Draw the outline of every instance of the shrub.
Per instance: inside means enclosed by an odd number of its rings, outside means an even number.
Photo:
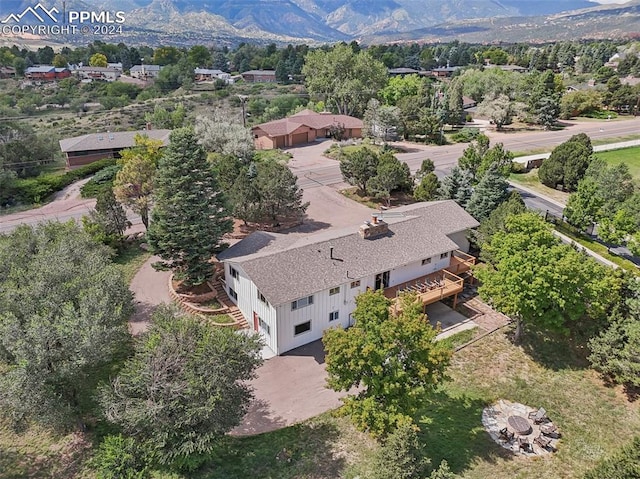
[[[511,171],[512,173],[519,174],[526,173],[527,169],[525,165],[516,161],[514,161],[513,163],[512,161]]]
[[[44,174],[35,178],[21,179],[17,180],[8,188],[7,194],[8,198],[1,198],[9,204],[17,202],[32,204],[39,203],[54,193],[61,190],[75,181],[94,174],[98,171],[104,168],[115,164],[115,159],[103,159],[67,172],[63,175],[51,174]]]
[[[635,479],[640,477],[640,435],[633,440],[631,444],[624,447],[615,455],[602,461],[592,470],[585,474],[584,479]]]
[[[96,470],[96,477],[99,479],[142,479],[148,477],[149,461],[149,455],[139,443],[135,439],[125,437],[121,435],[113,435],[104,437],[93,460],[93,466]]]
[[[475,139],[479,136],[480,132],[479,128],[467,127],[463,127],[461,130],[455,133],[451,136],[452,141],[457,142],[469,142]]]
[[[92,179],[81,188],[81,196],[84,198],[95,198],[104,188],[112,187],[114,179],[117,173],[121,169],[121,165],[112,165],[98,171]]]

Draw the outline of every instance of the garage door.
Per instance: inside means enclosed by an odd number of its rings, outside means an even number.
[[[303,132],[305,133],[293,134],[292,137],[292,141],[294,145],[308,143],[308,136],[307,132]]]

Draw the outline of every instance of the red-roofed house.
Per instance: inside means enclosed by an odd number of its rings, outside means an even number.
[[[332,131],[338,128],[343,129],[342,138],[358,138],[362,136],[362,120],[351,116],[328,113],[317,113],[307,109],[287,118],[257,125],[252,128],[256,148],[263,149],[283,148],[312,142],[319,138],[325,138],[330,136]]]

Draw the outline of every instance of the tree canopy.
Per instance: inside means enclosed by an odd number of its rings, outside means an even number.
[[[390,313],[390,302],[381,291],[365,291],[356,298],[355,325],[348,330],[330,329],[325,331],[323,341],[325,345],[329,387],[337,391],[348,391],[354,387],[361,387],[360,392],[343,399],[345,411],[360,429],[367,430],[376,436],[388,434],[400,425],[413,423],[412,417],[428,397],[428,392],[442,381],[452,352],[445,343],[435,341],[437,331],[428,323],[422,310],[422,304],[413,294],[402,298],[402,311],[397,317]]]
[[[327,51],[320,49],[309,52],[306,57],[302,72],[305,77],[305,83],[310,94],[323,100],[327,106],[334,108],[339,114],[353,115],[362,114],[369,99],[375,97],[380,89],[387,84],[387,69],[383,63],[372,58],[370,52],[363,50],[356,53],[349,45],[338,44]]]
[[[481,284],[478,291],[482,298],[489,301],[500,311],[513,318],[517,322],[516,338],[520,337],[524,325],[534,328],[568,333],[579,320],[588,318],[601,320],[611,306],[619,301],[620,282],[610,270],[567,245],[563,244],[551,233],[549,225],[540,217],[532,212],[508,217],[505,222],[505,231],[496,232],[488,243],[483,244],[482,255],[487,263],[476,267],[475,274]]]
[[[16,422],[33,421],[56,427],[68,427],[82,420],[86,410],[81,398],[81,392],[91,388],[96,368],[106,365],[127,339],[127,320],[133,311],[132,296],[120,272],[111,262],[111,249],[95,242],[74,223],[42,223],[35,228],[21,226],[9,235],[0,237],[0,411]]]
[[[538,172],[539,177],[541,182],[547,186],[555,189],[558,185],[562,185],[567,191],[574,191],[577,189],[578,183],[584,176],[591,161],[593,151],[589,137],[583,133],[573,136],[568,140],[555,148],[548,159],[544,160]]]
[[[180,465],[189,458],[192,465],[197,457],[211,453],[219,440],[240,422],[247,410],[252,396],[251,389],[247,382],[255,376],[255,371],[262,361],[260,354],[261,344],[258,336],[239,334],[229,328],[213,328],[195,317],[181,315],[169,307],[161,307],[154,313],[151,328],[136,341],[134,354],[127,362],[109,387],[102,390],[101,401],[108,419],[121,427],[125,433],[148,445],[160,463]]]

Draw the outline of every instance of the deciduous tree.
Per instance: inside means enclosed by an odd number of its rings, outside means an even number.
[[[21,226],[8,236],[0,236],[0,365],[0,412],[18,423],[33,421],[55,427],[68,427],[83,421],[86,410],[81,397],[91,393],[96,369],[111,361],[127,339],[127,320],[133,311],[132,296],[120,272],[111,262],[111,249],[95,242],[74,223],[46,223],[35,227]]]
[[[341,114],[352,115],[363,112],[369,99],[374,97],[377,93],[387,83],[387,70],[383,63],[373,59],[368,51],[364,50],[356,53],[347,45],[338,44],[329,50],[318,49],[307,53],[302,71],[307,88],[312,96],[321,98],[328,106],[333,107]]]
[[[444,372],[451,356],[451,349],[443,343],[435,340],[437,332],[425,319],[421,302],[413,295],[402,297],[402,311],[397,317],[390,313],[390,302],[381,291],[368,291],[356,297],[355,324],[349,330],[331,329],[325,331],[323,341],[325,345],[329,387],[337,391],[348,391],[354,387],[360,387],[360,393],[348,395],[344,400],[344,410],[360,429],[367,430],[376,436],[387,434],[399,426],[413,423],[412,417],[428,397],[428,393],[444,379]]]
[[[116,175],[113,188],[116,197],[121,203],[130,208],[136,213],[140,215],[145,228],[149,229],[149,212],[152,205],[155,176],[158,162],[161,155],[161,141],[138,135],[135,139],[136,146],[129,149],[122,150],[120,162],[123,166]]]
[[[199,116],[196,118],[195,129],[201,143],[206,151],[216,153],[223,155],[229,155],[247,162],[252,158],[255,150],[253,139],[250,130],[246,128],[239,122],[235,122],[227,117],[223,117],[221,113],[215,112],[208,116]]]
[[[207,280],[213,272],[209,261],[218,247],[223,235],[233,229],[228,213],[226,199],[220,190],[215,175],[206,159],[206,153],[200,145],[192,128],[182,128],[173,131],[170,137],[170,144],[165,150],[159,162],[155,185],[155,204],[152,214],[152,219],[147,235],[148,242],[155,253],[163,260],[155,264],[156,267],[172,269],[177,279],[182,280],[188,285],[197,285]]]
[[[255,376],[255,371],[262,361],[260,355],[261,343],[257,335],[238,334],[230,328],[214,328],[191,316],[182,316],[169,307],[161,307],[154,314],[150,329],[135,343],[135,353],[125,364],[109,388],[102,389],[101,401],[107,418],[122,428],[125,433],[146,444],[152,449],[154,457],[162,464],[198,464],[198,459],[210,454],[225,434],[238,425],[247,411],[252,394],[248,381]]]
[[[95,53],[90,57],[89,61],[89,65],[95,67],[107,67],[108,63],[107,58],[104,54],[100,53]]]
[[[516,320],[516,341],[520,338],[525,324],[532,328],[569,332],[573,324],[586,317],[600,320],[619,299],[620,282],[610,270],[567,245],[561,244],[541,217],[533,213],[526,213],[506,218],[506,231],[495,233],[489,242],[483,246],[482,253],[487,263],[477,267],[475,273],[481,284],[479,291],[482,298],[491,301],[495,308]]]

